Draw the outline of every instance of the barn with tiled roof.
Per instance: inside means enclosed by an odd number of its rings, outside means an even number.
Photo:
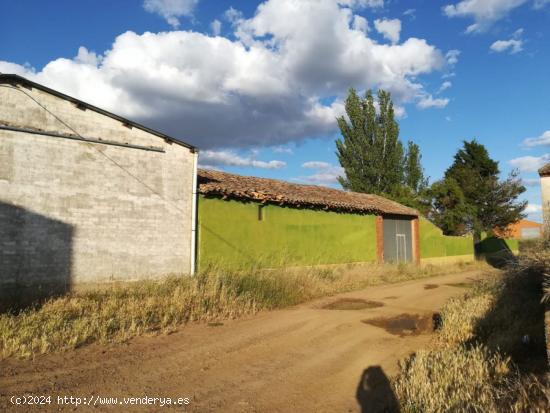
[[[377,195],[357,193],[319,186],[296,184],[278,180],[238,175],[219,171],[202,169],[198,171],[199,213],[199,261],[202,267],[223,262],[222,266],[258,265],[265,266],[331,264],[358,262],[413,262],[419,260],[418,229],[418,211]]]

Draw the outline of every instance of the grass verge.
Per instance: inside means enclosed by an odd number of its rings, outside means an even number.
[[[533,255],[521,257],[518,262],[510,265],[504,273],[476,285],[463,296],[450,300],[441,311],[441,326],[430,348],[418,352],[402,362],[400,372],[393,381],[394,390],[404,412],[550,412],[550,394],[544,332],[544,307],[541,303],[543,293],[541,289],[544,264]]]
[[[142,334],[170,332],[188,321],[209,321],[236,318],[263,310],[269,310],[293,305],[327,295],[364,288],[373,285],[403,281],[446,273],[475,269],[477,264],[467,263],[444,267],[429,266],[420,268],[412,265],[388,266],[359,266],[266,270],[252,269],[235,273],[226,273],[215,268],[194,277],[173,277],[157,281],[145,281],[104,289],[72,294],[49,300],[41,305],[14,313],[0,314],[0,358],[14,357],[31,357],[37,354],[70,349],[94,342],[121,342]]]

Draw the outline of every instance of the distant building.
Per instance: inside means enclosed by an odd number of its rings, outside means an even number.
[[[540,223],[528,220],[520,220],[510,225],[503,231],[497,234],[505,238],[522,239],[529,239],[538,238],[542,236],[543,229],[543,225]]]
[[[540,178],[541,186],[542,202],[543,223],[546,228],[550,222],[550,163],[548,163],[538,170]]]

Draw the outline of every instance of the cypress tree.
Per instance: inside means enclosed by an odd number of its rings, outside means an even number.
[[[444,189],[432,186],[432,207],[439,204],[458,205],[464,205],[459,208],[450,208],[432,209],[433,216],[440,216],[434,220],[445,221],[444,230],[450,234],[460,234],[464,232],[472,232],[476,242],[480,240],[482,231],[492,234],[494,230],[503,230],[510,224],[524,217],[523,212],[527,203],[518,201],[518,197],[525,191],[517,172],[513,171],[504,181],[499,180],[500,172],[497,162],[491,159],[486,148],[475,140],[463,142],[463,148],[459,149],[455,155],[453,163],[445,172]]]

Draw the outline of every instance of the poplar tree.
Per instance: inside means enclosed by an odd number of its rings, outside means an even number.
[[[421,155],[419,146],[413,142],[409,140],[405,163],[405,181],[408,187],[412,190],[414,194],[419,194],[423,192],[428,185],[428,181],[424,174],[424,170],[421,163],[422,156]]]
[[[343,116],[337,119],[338,124],[342,137],[336,141],[337,155],[346,176],[337,178],[343,188],[351,191],[383,195],[408,205],[417,207],[417,195],[426,185],[427,181],[424,177],[419,147],[410,141],[406,153],[399,137],[399,126],[395,118],[394,108],[390,93],[379,89],[377,96],[378,110],[376,109],[372,91],[368,91],[363,99],[359,97],[356,90],[351,88],[344,104],[348,120]]]

